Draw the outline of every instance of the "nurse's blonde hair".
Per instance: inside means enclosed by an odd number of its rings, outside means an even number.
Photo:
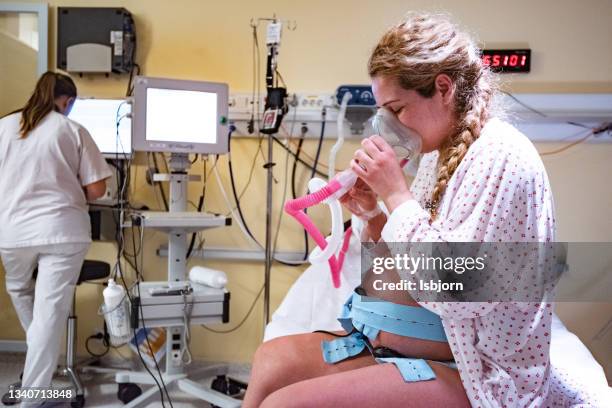
[[[382,37],[372,53],[368,63],[369,76],[373,78],[378,76],[394,78],[401,87],[408,90],[414,90],[424,97],[434,96],[436,77],[441,74],[449,75],[454,85],[454,105],[457,121],[453,133],[440,149],[440,157],[438,162],[437,179],[428,208],[434,220],[440,202],[448,183],[470,146],[479,136],[482,128],[488,117],[492,98],[497,88],[491,71],[482,63],[479,50],[472,38],[456,26],[445,15],[418,13],[411,13],[403,21],[389,29]]]

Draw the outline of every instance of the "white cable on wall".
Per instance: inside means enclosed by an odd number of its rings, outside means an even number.
[[[352,97],[352,94],[350,92],[346,92],[343,97],[340,107],[339,113],[337,117],[337,137],[338,139],[331,149],[329,155],[328,165],[329,167],[328,174],[329,172],[329,179],[333,178],[335,174],[335,163],[337,154],[344,142],[344,121],[346,113],[346,109],[349,101]]]
[[[235,211],[235,209],[231,202],[223,185],[218,171],[216,165],[213,167],[213,171],[222,196],[234,220],[238,225],[243,234],[250,243],[255,247],[263,251],[265,248],[261,245],[255,240],[250,235],[246,230],[246,228],[242,222],[241,218],[239,216]],[[278,261],[294,265],[301,265],[306,263],[309,261],[302,261],[298,262],[290,260],[283,259],[275,256],[274,259]]]

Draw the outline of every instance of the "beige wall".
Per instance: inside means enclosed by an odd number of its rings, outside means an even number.
[[[395,22],[408,10],[440,10],[449,12],[461,23],[466,26],[487,46],[528,46],[533,49],[533,65],[531,74],[505,78],[506,88],[518,92],[612,92],[612,53],[609,48],[612,30],[608,20],[612,10],[610,1],[469,1],[326,1],[320,0],[298,1],[225,1],[181,0],[173,2],[159,0],[125,1],[50,1],[50,67],[55,64],[55,6],[124,6],[135,16],[139,41],[138,60],[146,75],[228,82],[232,92],[248,92],[251,88],[251,36],[249,22],[252,17],[268,17],[275,13],[280,17],[297,21],[297,31],[284,31],[280,59],[280,69],[291,92],[332,91],[341,83],[364,83],[368,82],[365,67],[368,54],[385,27]],[[612,144],[586,144],[544,160],[551,179],[556,201],[560,241],[612,241],[611,203]],[[193,351],[196,356],[210,359],[248,361],[262,338],[262,309],[260,300],[251,318],[236,332],[226,335],[214,334],[196,326],[193,331]],[[559,312],[569,327],[577,333],[603,363],[610,364],[610,351],[592,338],[612,315],[611,304],[558,305]],[[206,262],[210,266],[227,270],[232,294],[232,327],[242,319],[263,282],[263,264]],[[265,176],[259,159],[251,188],[244,197],[246,216],[257,236],[263,241],[265,212]],[[80,344],[102,321],[94,315],[100,300],[99,287],[89,285],[79,289],[78,300],[79,315],[88,317],[80,322]],[[99,97],[120,96],[125,92],[125,77],[86,77],[76,78],[80,94]],[[145,248],[145,275],[147,279],[162,279],[165,275],[165,261],[155,256],[154,251],[165,239],[164,235],[148,233]],[[272,274],[272,311],[276,308],[301,270],[275,265]],[[239,186],[246,182],[251,158],[258,146],[254,140],[238,140],[232,147]],[[207,245],[247,246],[236,226],[206,233]],[[300,231],[292,220],[284,220],[279,247],[283,249],[301,249]],[[142,184],[143,167],[137,169],[135,199],[154,206],[155,200],[151,188]],[[207,189],[206,208],[210,211],[226,211],[216,185],[212,181]],[[276,216],[281,198],[284,157],[278,148],[274,151],[279,163],[275,174],[280,183],[275,186]],[[5,295],[0,297],[3,328],[15,327],[17,323]],[[94,244],[90,256],[112,260],[114,248],[111,244]],[[344,148],[338,167],[346,165],[353,143]],[[227,187],[227,168],[223,157],[219,166]],[[192,185],[189,196],[196,202],[200,186]],[[14,328],[5,337],[22,338],[20,331]],[[555,148],[553,144],[538,145],[541,151]],[[199,162],[192,171],[201,175],[202,169]],[[314,143],[307,143],[308,152],[314,152]],[[263,27],[260,31],[261,42],[265,34]],[[308,177],[301,170],[301,180]]]
[[[0,53],[2,53],[2,58],[0,58],[0,116],[19,108],[27,99],[33,88],[37,78],[37,53],[29,46],[18,40],[18,19],[0,15]]]

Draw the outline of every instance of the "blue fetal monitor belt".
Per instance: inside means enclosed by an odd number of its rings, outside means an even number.
[[[392,350],[384,348],[380,354],[381,348],[373,349],[370,344],[378,335],[381,330],[402,336],[441,342],[447,341],[440,317],[434,313],[423,308],[397,304],[370,297],[362,296],[355,291],[344,304],[342,313],[338,320],[349,335],[330,341],[323,341],[321,345],[324,361],[333,364],[359,354],[367,347],[378,363],[392,363],[397,367],[406,382],[412,382],[436,379],[435,373],[424,359],[410,358],[402,356]],[[453,367],[454,363],[446,365]]]

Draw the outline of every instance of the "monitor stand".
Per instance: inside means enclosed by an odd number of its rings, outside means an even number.
[[[198,382],[191,380],[185,370],[185,364],[182,359],[183,349],[177,350],[172,347],[178,342],[185,348],[185,324],[166,326],[166,365],[162,375],[163,381],[169,393],[173,390],[177,389],[219,407],[230,408],[241,406],[241,401],[202,385]],[[166,222],[163,231],[167,232],[169,238],[168,261],[168,281],[158,283],[169,286],[178,285],[187,280],[186,266],[187,242],[187,234],[194,231],[193,226],[187,228],[179,218],[176,227],[169,227]],[[195,180],[194,176],[189,176],[188,171],[190,164],[187,154],[172,153],[169,165],[171,174],[164,174],[156,175],[156,179],[170,181],[169,213],[175,213],[186,212],[187,206],[188,180]],[[154,385],[136,398],[129,401],[124,407],[129,408],[146,406],[151,402],[159,399],[159,391],[152,376],[147,372],[124,371],[116,374],[115,379],[119,386],[119,395],[124,387],[133,387],[137,384]],[[228,369],[226,365],[210,366],[189,375],[201,378],[213,378],[217,376],[226,376]],[[197,229],[201,230],[219,225],[212,225],[209,227],[203,226]],[[221,313],[217,320],[220,324],[223,320],[223,317]],[[146,221],[141,225],[146,228]],[[156,370],[152,370],[157,378]],[[141,317],[139,313],[139,322]]]

